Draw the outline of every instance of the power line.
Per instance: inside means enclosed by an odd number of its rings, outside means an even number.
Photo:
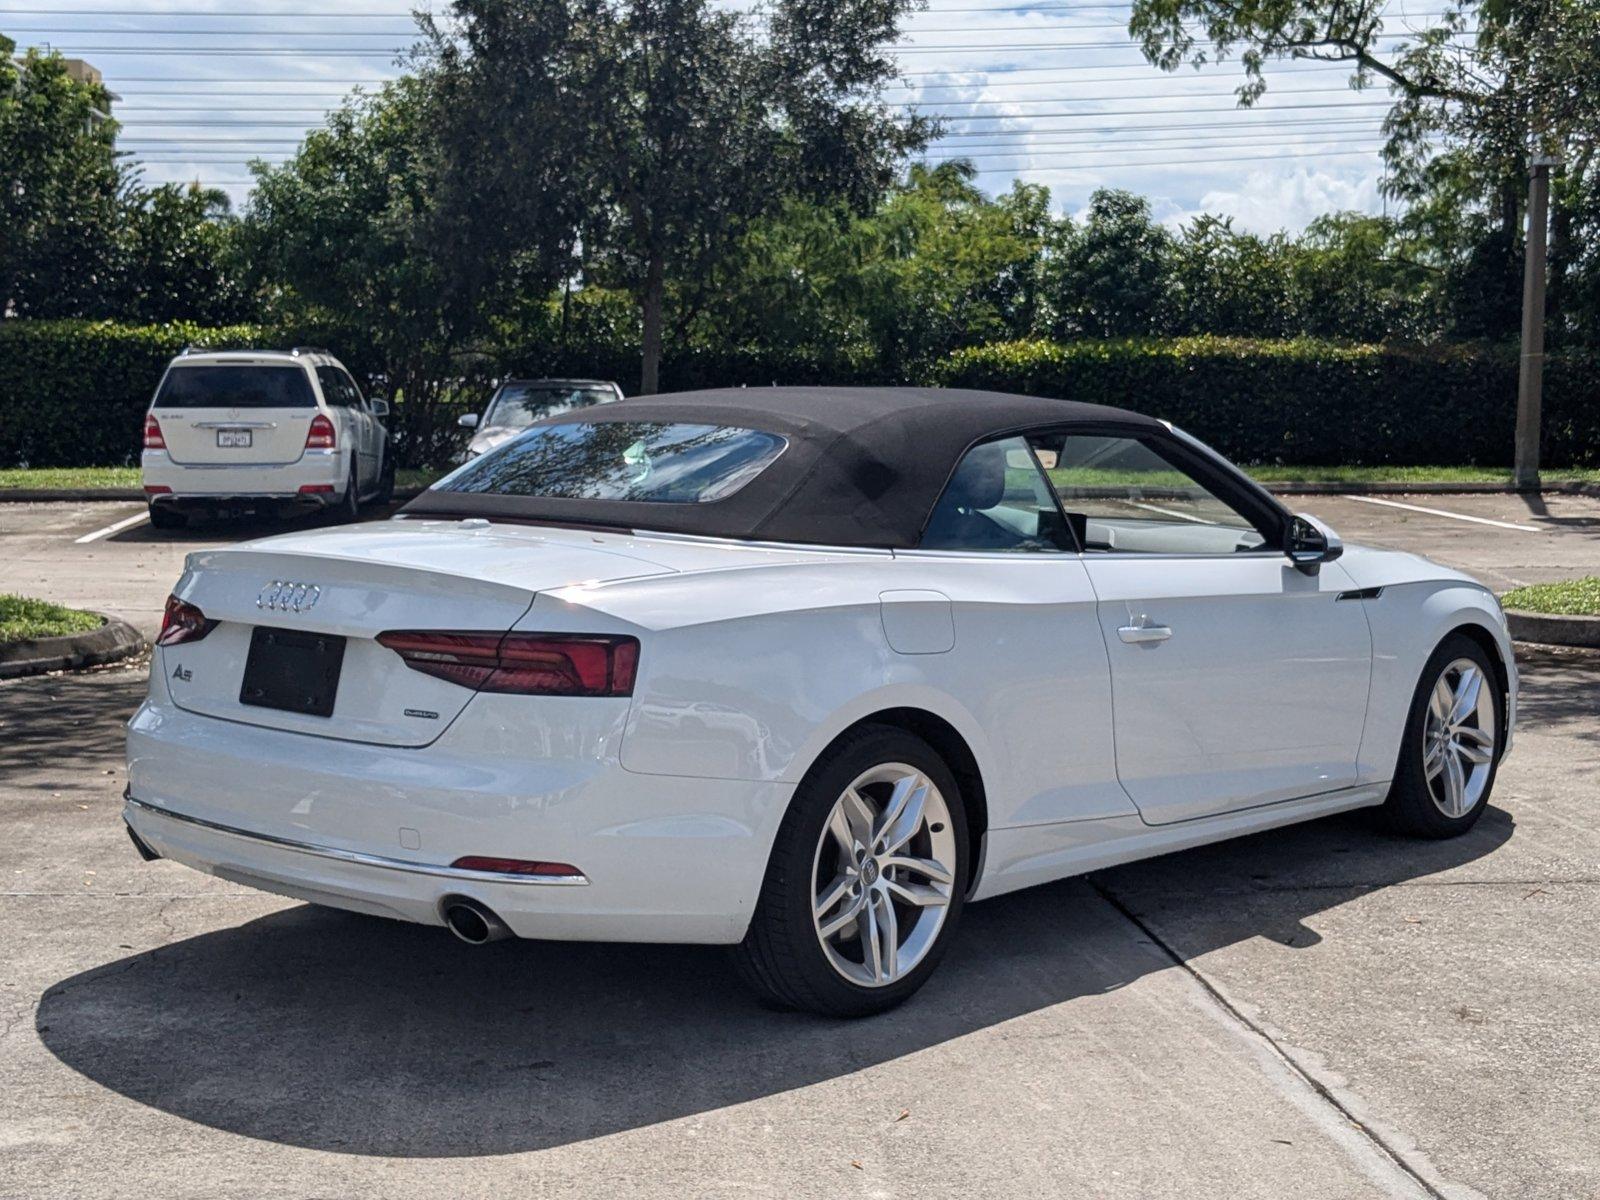
[[[1207,141],[1234,142],[1259,146],[1298,146],[1307,139],[1376,138],[1380,131],[1367,128],[1352,128],[1352,130],[1307,130],[1300,133],[1262,133],[1252,130],[1189,130],[1170,133],[1138,133],[1132,140],[1138,142],[1188,142],[1200,137]],[[951,147],[965,154],[974,150],[1010,149],[1014,155],[1036,146],[1084,146],[1091,142],[1105,150],[1110,137],[1103,134],[1092,138],[1028,138],[1021,141],[983,141],[973,146]],[[1123,149],[1125,142],[1117,141],[1111,149]]]
[[[358,84],[338,87],[304,88],[300,84],[319,82],[315,79],[234,80],[218,76],[214,81],[220,84],[246,84],[277,85],[281,90],[157,90],[135,89],[130,95],[150,98],[235,96],[249,98],[342,97]],[[1046,78],[1035,80],[1008,80],[1004,79],[940,84],[918,84],[894,83],[886,86],[886,91],[921,93],[965,89],[1029,88],[1055,86],[1068,81],[1063,78]],[[1179,81],[1209,78],[1198,73],[1170,77],[1147,66],[1136,71],[1094,78],[1073,78],[1074,83],[1148,82],[1153,78],[1169,78]],[[1339,65],[1283,71],[1273,78],[1289,80],[1303,74],[1348,73],[1349,68]],[[160,77],[144,81],[194,83],[208,80],[190,78]],[[360,82],[368,83],[386,82],[394,76]],[[1273,87],[1268,94],[1285,94],[1284,89]],[[1041,68],[1047,72],[1055,72],[1061,69],[1072,70],[1068,68]],[[116,86],[125,88],[125,83],[118,79]],[[986,74],[980,71],[959,73]],[[930,72],[935,75],[943,75],[947,72]],[[987,74],[1007,74],[998,71]]]
[[[211,29],[137,29],[95,26],[66,28],[10,26],[8,32],[70,36],[136,33],[165,37],[215,36],[244,33],[252,37],[336,37],[340,38],[361,37],[407,37],[415,35],[418,31],[415,27],[399,30],[266,30],[254,29],[246,31],[221,28]]]
[[[1014,151],[1003,153],[964,155],[958,157],[974,163],[1025,160],[1021,165],[1034,161],[1062,162],[1066,165],[1075,165],[1077,160],[1084,155],[1104,157],[1108,148],[1098,147],[1082,151],[1052,151],[1036,154]],[[1275,153],[1260,156],[1264,158],[1286,157],[1312,157],[1325,153],[1329,155],[1377,154],[1379,146],[1371,145],[1324,151],[1313,151],[1305,153]],[[1200,166],[1214,162],[1249,161],[1255,156],[1242,155],[1217,158],[1206,156],[1177,160],[1182,163]],[[1115,155],[1130,154],[1134,155],[1172,153],[1174,148],[1170,146],[1115,148]],[[1147,160],[1134,159],[1114,165],[1138,166],[1146,164]],[[1197,152],[1213,149],[1234,149],[1228,146],[1214,147],[1195,147]]]
[[[1124,110],[1120,109],[1097,110],[1092,112],[1058,111],[1017,114],[942,114],[952,120],[977,120],[988,121],[1064,117],[1094,117],[1151,115],[1166,112],[1195,113],[1254,113],[1266,115],[1278,112],[1346,108],[1368,108],[1378,106],[1389,107],[1392,102],[1383,100],[1365,101],[1358,100],[1301,104],[1276,105],[1272,108],[1206,107],[1185,106],[1170,110],[1147,109]]]
[[[271,10],[253,13],[221,13],[214,10],[186,8],[148,9],[111,8],[69,9],[54,6],[46,8],[10,8],[5,15],[90,16],[132,17],[140,16],[201,18],[210,17],[234,19],[389,19],[410,17],[410,10],[373,10],[350,12]],[[1007,5],[948,7],[931,5],[925,13],[1084,11],[1120,11],[1132,8],[1131,0],[1124,0],[1120,3]]]
[[[1271,161],[1284,158],[1372,156],[1375,152],[1366,150],[1336,151],[1239,156],[1168,160],[1157,162],[1108,163],[1102,164],[1066,164],[1052,172],[1019,168],[988,168],[978,171],[978,175],[1003,174],[1021,176],[1066,171],[1087,172],[1114,169],[1143,169],[1179,166],[1207,166],[1218,163],[1262,161]]]
[[[1373,135],[1380,133],[1369,116],[1341,118],[1306,118],[1295,122],[1222,126],[1191,123],[1177,123],[1015,130],[997,130],[947,135],[935,142],[934,146],[957,140],[975,140],[983,144],[1011,141],[1034,145],[1074,145],[1111,138],[1129,138],[1146,141],[1185,141],[1198,137],[1208,139],[1249,139],[1264,142],[1287,142],[1314,137],[1338,137],[1352,134]],[[190,139],[168,135],[161,138],[131,139],[142,143],[156,141],[188,144]],[[266,144],[271,141],[281,144],[289,139],[240,138],[240,142],[250,145]],[[194,150],[190,153],[239,155],[235,150]],[[1053,134],[1071,134],[1071,141],[1044,141]],[[171,154],[176,150],[162,149],[154,153]]]
[[[900,107],[954,106],[1033,105],[1051,103],[1083,104],[1089,103],[1159,101],[1170,103],[1179,100],[1220,98],[1235,94],[1231,90],[1179,93],[1149,93],[1141,95],[1088,96],[1080,95],[1060,95],[1029,98],[985,98],[920,101],[914,100],[901,103]],[[212,112],[216,105],[187,104],[165,105],[143,104],[118,104],[115,111],[117,115],[134,112]],[[1351,93],[1349,88],[1277,89],[1272,96],[1338,95]],[[298,112],[324,112],[332,105],[291,104],[271,107],[273,113]],[[1247,107],[1255,111],[1272,112],[1271,106],[1256,105]],[[1215,109],[1206,111],[1229,111],[1247,106],[1236,106],[1225,109]],[[1020,112],[1012,115],[1025,119],[1030,113]],[[244,99],[255,99],[259,97],[245,95]],[[954,114],[932,114],[946,116]]]
[[[1205,125],[1192,122],[1130,125],[1125,123],[1101,126],[1043,127],[1013,130],[989,130],[944,134],[934,144],[975,139],[1026,138],[1050,134],[1118,136],[1128,134],[1138,135],[1148,131],[1187,131],[1191,134],[1208,135],[1207,129],[1251,131],[1266,129],[1282,131],[1305,126],[1314,131],[1320,128],[1357,124],[1370,124],[1374,118],[1368,117],[1307,119],[1291,123],[1241,123],[1221,125]]]
[[[177,48],[143,47],[82,46],[70,48],[72,54],[101,56],[112,55],[222,57],[270,57],[314,55],[321,58],[334,57],[369,58],[391,57],[406,53],[407,48],[375,48],[371,50],[345,50],[316,47],[250,49],[231,49],[224,47],[195,47]]]
[[[900,79],[979,75],[991,80],[1020,75],[1073,73],[1084,71],[1119,70],[1119,64],[1089,63],[1059,63],[1048,66],[1029,67],[1009,65],[962,67],[900,72]],[[134,83],[179,83],[188,84],[217,83],[263,85],[289,85],[326,82],[322,76],[284,77],[245,79],[227,75],[205,76],[184,76],[167,73],[159,76],[128,76],[108,74],[109,85],[118,87]],[[1105,82],[1121,79],[1150,78],[1154,69],[1147,61],[1120,65],[1120,74],[1080,80],[1086,82]],[[1283,76],[1330,71],[1353,73],[1354,67],[1338,64],[1314,65],[1296,59],[1296,65],[1279,64]],[[351,81],[351,86],[393,82],[402,76],[384,75]],[[1198,78],[1200,72],[1189,72],[1183,77]]]
[[[409,47],[350,49],[314,47],[278,47],[247,50],[218,46],[171,48],[153,47],[83,46],[74,48],[74,53],[85,54],[196,55],[207,56],[267,56],[315,54],[320,57],[377,57],[386,53],[403,54]],[[928,46],[900,43],[885,45],[885,51],[901,54],[952,53],[958,54],[997,51],[1009,53],[1066,50],[1111,49],[1133,49],[1129,40],[1112,41],[1090,42],[956,44]],[[1415,34],[1377,34],[1373,40],[1405,40]],[[1448,36],[1472,36],[1477,30],[1452,31]]]

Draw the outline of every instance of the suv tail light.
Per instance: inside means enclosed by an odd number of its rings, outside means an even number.
[[[158,421],[152,413],[146,416],[143,435],[143,448],[148,449],[166,449],[164,437]]]
[[[158,646],[168,646],[201,641],[218,622],[207,618],[198,607],[180,600],[174,595],[169,595],[166,602],[161,629],[156,640]]]
[[[336,449],[336,433],[334,425],[326,415],[319,413],[311,421],[304,446],[305,449]]]
[[[635,680],[639,650],[639,641],[631,636],[539,633],[483,633],[448,631],[390,631],[379,634],[376,641],[399,654],[409,668],[479,691],[536,695],[631,696]]]

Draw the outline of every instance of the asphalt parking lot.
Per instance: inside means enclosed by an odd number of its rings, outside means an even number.
[[[1321,821],[973,905],[947,961],[920,996],[887,1017],[842,1024],[754,1007],[713,949],[504,943],[472,950],[438,931],[305,907],[135,856],[120,826],[122,724],[144,689],[139,667],[0,683],[0,1196],[1083,1197],[1600,1197],[1600,968],[1595,949],[1600,920],[1600,657],[1576,651],[1526,651],[1522,722],[1489,811],[1470,836],[1444,844],[1389,839],[1352,817]],[[1600,499],[1484,496],[1292,499],[1352,539],[1416,550],[1472,571],[1496,588],[1600,571]],[[117,504],[0,504],[0,587],[120,614],[150,632],[185,552],[271,529],[222,524],[164,536],[141,523],[83,542],[140,510]]]

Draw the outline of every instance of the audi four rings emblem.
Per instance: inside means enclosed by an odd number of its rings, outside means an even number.
[[[303,613],[314,607],[320,595],[320,587],[309,583],[274,580],[263,587],[257,597],[256,604],[259,609],[274,610],[285,612]]]

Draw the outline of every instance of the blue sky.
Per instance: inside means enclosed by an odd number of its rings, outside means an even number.
[[[1253,110],[1239,110],[1232,94],[1243,76],[1237,60],[1166,74],[1147,64],[1127,34],[1128,0],[1037,0],[1021,6],[1002,0],[934,0],[906,24],[899,57],[906,78],[891,96],[947,118],[950,132],[932,157],[966,154],[977,161],[986,190],[1004,190],[1017,177],[1050,186],[1056,207],[1075,213],[1096,187],[1122,187],[1150,196],[1158,217],[1175,223],[1203,210],[1233,217],[1237,226],[1262,232],[1300,228],[1319,213],[1339,209],[1380,210],[1378,147],[1387,91],[1352,92],[1346,68],[1318,62],[1271,67],[1268,94]],[[394,52],[412,42],[410,10],[399,0],[365,0],[320,7],[303,0],[0,0],[0,29],[22,46],[48,44],[98,67],[120,101],[124,148],[134,152],[149,182],[196,179],[225,187],[238,203],[247,195],[248,157],[282,160],[352,85],[378,83],[398,73]],[[1385,32],[1401,35],[1444,7],[1443,0],[1396,0],[1389,8]],[[743,8],[748,0],[714,0]]]

